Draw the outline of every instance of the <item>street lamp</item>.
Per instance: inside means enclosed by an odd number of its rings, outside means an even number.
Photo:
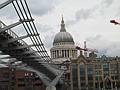
[[[110,20],[110,23],[114,23],[116,25],[120,25],[120,23],[118,23],[118,22],[114,20]]]

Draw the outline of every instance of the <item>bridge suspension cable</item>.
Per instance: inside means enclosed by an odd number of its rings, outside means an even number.
[[[17,0],[13,2],[12,1],[13,7],[14,5],[15,11],[16,11],[19,18],[21,20],[27,19],[28,21],[29,19],[32,20],[28,22],[24,22],[22,23],[25,29],[28,34],[39,34],[35,25],[34,20],[35,19],[33,19],[28,6],[26,0],[18,0],[20,1]],[[44,46],[39,35],[37,36],[31,36],[30,38],[33,44],[36,45],[34,44],[38,44],[41,46],[36,46],[34,47],[38,50],[36,51],[46,51]],[[47,52],[39,52],[39,55],[42,56],[45,61],[48,62],[52,63],[52,61],[49,56]]]

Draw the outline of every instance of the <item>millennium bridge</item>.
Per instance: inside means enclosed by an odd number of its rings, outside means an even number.
[[[9,55],[5,57],[1,57],[0,59],[6,59],[4,58],[10,59],[14,59],[18,61],[21,61],[27,65],[26,67],[22,67],[21,69],[27,70],[31,71],[36,72],[39,77],[46,86],[46,90],[56,90],[56,87],[55,87],[64,72],[64,70],[62,70],[55,65],[53,63],[47,52],[43,43],[41,39],[37,29],[33,18],[26,0],[8,0],[0,4],[0,10],[4,9],[2,8],[7,8],[6,6],[10,5],[13,6],[13,9],[16,14],[18,18],[18,22],[10,24],[11,25],[7,25],[2,21],[0,19],[0,53],[4,55]],[[26,32],[26,35],[20,36],[17,35],[17,33],[13,32],[13,28],[19,25],[22,25],[23,29],[22,28],[21,32],[24,31]],[[26,38],[28,38],[31,40],[32,44],[28,44],[28,43],[22,40]]]

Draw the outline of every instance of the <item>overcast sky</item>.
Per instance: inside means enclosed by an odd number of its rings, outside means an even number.
[[[62,15],[63,15],[66,27],[66,30],[73,36],[75,43],[76,46],[79,46],[84,48],[84,41],[88,42],[87,43],[87,48],[98,49],[99,53],[98,52],[99,55],[116,56],[120,56],[120,26],[114,25],[110,23],[111,18],[112,19],[114,19],[119,22],[120,22],[120,0],[25,0],[27,1],[33,17],[35,19],[35,23],[38,30],[40,34],[40,36],[47,50],[49,51],[52,46],[53,40],[55,36],[60,30],[60,22],[61,24]],[[13,7],[12,4],[11,4],[0,10],[0,19],[8,25],[13,23],[14,22],[18,21],[18,16],[17,16]],[[26,32],[22,31],[22,27],[19,26],[15,28],[14,31],[20,35],[26,34],[24,33]],[[4,2],[6,0],[0,0],[0,3]],[[29,43],[29,40],[25,39],[28,43]]]

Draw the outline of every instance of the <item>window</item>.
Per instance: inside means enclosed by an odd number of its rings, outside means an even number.
[[[24,87],[26,85],[24,84],[18,84],[18,87]]]
[[[97,69],[97,65],[95,65],[95,69]]]
[[[81,83],[81,86],[85,86],[85,83]]]
[[[99,75],[103,74],[102,73],[102,71],[99,71]]]
[[[85,75],[85,71],[80,71],[81,76],[82,75]]]
[[[8,90],[8,85],[2,85],[0,89],[3,90]]]
[[[85,77],[80,77],[80,80],[85,80]]]
[[[95,65],[95,69],[101,69],[103,67],[100,65]]]
[[[87,74],[93,74],[93,71],[88,71]]]
[[[104,74],[108,74],[108,71],[104,71]]]
[[[117,68],[117,64],[114,64],[114,68]]]
[[[101,65],[98,65],[98,68],[101,69],[102,68]]]
[[[110,68],[113,68],[113,64],[110,64]]]
[[[111,70],[111,74],[114,74],[114,72],[115,71]]]
[[[115,74],[119,73],[116,71],[118,70],[113,71],[115,72]]]
[[[99,80],[102,80],[102,77],[100,75]]]
[[[95,80],[98,80],[98,77],[95,77]]]
[[[85,65],[80,65],[80,68],[85,68]]]
[[[25,79],[26,78],[17,78],[19,79],[17,80],[22,82],[23,81],[24,83]]]
[[[111,77],[114,81],[114,76],[112,76]]]
[[[9,78],[9,73],[3,73],[3,77],[5,78]]]
[[[93,68],[93,65],[87,65],[87,68]]]
[[[115,76],[115,79],[118,80],[118,76]]]
[[[95,74],[98,75],[98,71],[95,71]]]
[[[93,80],[93,77],[88,77],[88,80]]]
[[[103,65],[103,68],[108,68],[108,65]]]

